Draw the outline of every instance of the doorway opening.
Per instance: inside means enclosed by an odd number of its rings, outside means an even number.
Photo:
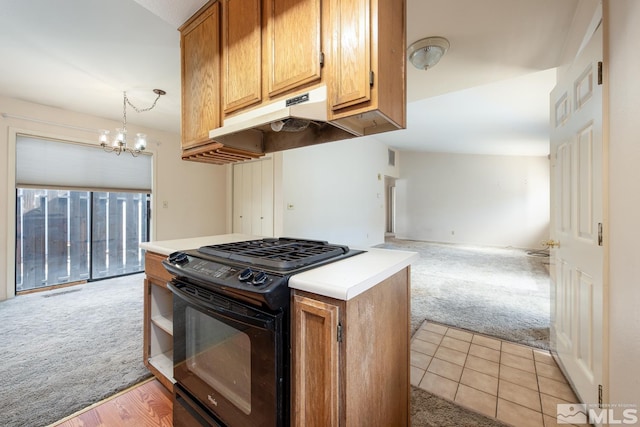
[[[396,204],[396,178],[385,176],[385,237],[394,237],[396,232],[395,228]]]

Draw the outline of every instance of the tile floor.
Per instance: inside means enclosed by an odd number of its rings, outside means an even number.
[[[475,411],[518,427],[545,427],[556,426],[557,404],[578,403],[575,395],[549,352],[430,322],[425,321],[414,335],[411,342],[411,383],[416,386]]]

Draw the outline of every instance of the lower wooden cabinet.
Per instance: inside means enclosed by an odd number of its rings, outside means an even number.
[[[294,289],[292,299],[292,377],[291,419],[294,426],[408,426],[410,401],[409,338],[409,309],[410,275],[407,267],[365,292],[347,301],[324,297]]]
[[[339,392],[339,345],[338,336],[341,326],[338,319],[343,308],[339,302],[321,301],[312,296],[294,295],[293,311],[294,325],[294,344],[292,348],[294,363],[292,387],[293,387],[292,414],[293,425],[306,426],[338,426]]]
[[[173,276],[160,264],[167,256],[148,252],[145,256],[145,266],[144,303],[143,356],[144,364],[150,371],[168,390],[173,391],[173,333],[173,294],[167,287],[167,282],[171,280]]]

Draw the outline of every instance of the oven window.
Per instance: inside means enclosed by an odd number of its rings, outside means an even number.
[[[251,413],[251,346],[250,337],[245,333],[201,312],[190,307],[186,307],[186,363],[187,369],[207,383],[247,415]]]

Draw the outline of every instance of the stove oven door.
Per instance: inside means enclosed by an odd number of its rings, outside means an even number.
[[[175,278],[169,286],[174,293],[174,377],[183,392],[196,401],[200,409],[208,410],[213,418],[228,426],[285,426],[288,419],[285,409],[288,399],[285,372],[289,369],[285,351],[285,316],[283,312],[267,312]],[[180,416],[174,410],[174,417]]]

